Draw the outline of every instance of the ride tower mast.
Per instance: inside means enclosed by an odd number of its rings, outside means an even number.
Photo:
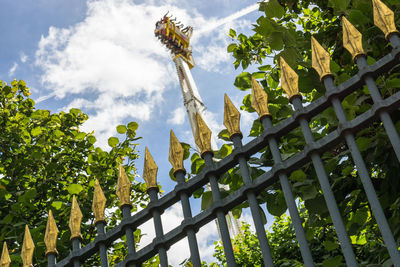
[[[173,60],[175,64],[182,92],[184,103],[189,119],[194,139],[196,135],[196,112],[200,115],[207,124],[204,114],[206,108],[202,100],[190,70],[195,66],[195,65],[192,55],[192,48],[190,44],[190,39],[193,32],[193,27],[189,26],[184,27],[180,22],[176,22],[176,18],[172,18],[172,16],[168,16],[168,11],[160,20],[156,22],[155,36],[170,50]],[[233,215],[230,211],[226,216],[227,221],[231,236],[234,237],[241,233],[240,223]],[[218,150],[214,136],[211,136],[211,145],[213,150]],[[218,230],[221,239],[221,236],[217,220],[215,220]],[[208,183],[206,187],[210,190]]]

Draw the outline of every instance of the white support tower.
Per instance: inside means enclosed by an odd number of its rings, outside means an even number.
[[[196,113],[199,113],[207,125],[207,121],[205,115],[205,107],[191,73],[190,69],[194,67],[194,63],[189,42],[193,29],[191,26],[181,29],[183,25],[176,25],[174,22],[175,20],[165,15],[161,20],[156,23],[156,27],[155,34],[171,51],[178,75],[183,97],[184,105],[187,111],[194,139],[196,135],[196,123],[195,119]],[[226,217],[231,237],[234,237],[241,233],[240,223],[230,211],[226,216]],[[213,151],[218,150],[214,135],[212,135],[211,144]],[[221,237],[217,220],[215,220],[220,237]],[[208,183],[207,185],[208,190],[210,190]],[[220,188],[225,188],[221,184]]]

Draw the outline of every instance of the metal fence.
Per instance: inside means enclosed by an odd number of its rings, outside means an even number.
[[[336,87],[329,67],[330,56],[313,37],[312,41],[313,67],[317,70],[326,89],[326,95],[304,107],[297,85],[297,75],[281,57],[281,84],[295,110],[293,116],[273,126],[267,103],[267,95],[261,86],[253,78],[252,83],[252,105],[258,113],[264,129],[262,134],[243,146],[239,125],[240,114],[226,95],[225,102],[224,123],[230,134],[234,147],[232,153],[218,162],[214,162],[210,142],[211,132],[198,114],[196,143],[201,150],[201,155],[205,162],[205,166],[201,173],[185,182],[185,170],[183,166],[183,149],[171,130],[169,159],[174,169],[177,184],[174,190],[158,200],[157,167],[146,147],[144,174],[151,203],[145,208],[132,216],[130,202],[130,184],[121,165],[117,188],[117,194],[120,200],[123,218],[120,224],[109,231],[105,232],[105,198],[97,181],[93,203],[93,210],[96,220],[97,235],[94,241],[81,248],[80,239],[80,227],[82,215],[75,197],[73,199],[70,222],[72,250],[69,256],[56,263],[56,243],[58,231],[51,212],[49,214],[45,240],[47,251],[48,266],[81,266],[86,260],[94,255],[100,255],[101,266],[108,266],[108,248],[119,238],[126,235],[127,257],[116,266],[138,266],[158,253],[161,266],[168,266],[167,252],[168,248],[187,236],[190,249],[190,259],[194,266],[201,266],[196,234],[201,227],[216,218],[219,224],[227,265],[236,266],[234,254],[228,229],[225,214],[244,201],[248,201],[254,222],[265,266],[273,266],[273,261],[256,197],[269,186],[279,182],[281,185],[305,266],[314,266],[312,255],[305,234],[288,178],[289,174],[306,164],[312,162],[328,208],[347,266],[358,266],[354,252],[331,188],[321,155],[325,152],[344,141],[348,147],[375,218],[394,266],[400,266],[400,254],[396,242],[383,212],[364,161],[356,142],[354,134],[367,127],[374,121],[381,121],[399,161],[400,159],[400,139],[389,113],[400,107],[400,91],[383,100],[374,79],[400,63],[400,38],[394,24],[394,14],[378,0],[374,0],[374,23],[383,30],[392,47],[392,51],[372,65],[368,65],[361,41],[361,34],[343,17],[343,34],[344,46],[352,55],[359,69],[358,74]],[[351,121],[347,119],[340,100],[366,84],[374,103],[371,108]],[[332,105],[340,125],[337,129],[318,140],[314,140],[309,124],[309,120]],[[286,160],[282,160],[277,139],[300,126],[307,145],[301,152]],[[270,170],[253,180],[250,176],[247,159],[268,146],[274,159],[274,165]],[[226,172],[239,164],[244,184],[240,189],[222,199],[218,184],[218,178]],[[189,199],[192,193],[210,182],[213,199],[211,207],[192,217]],[[162,213],[177,202],[181,202],[184,216],[181,225],[164,234],[161,218]],[[152,243],[136,251],[133,233],[140,225],[153,218],[156,236]],[[32,266],[34,245],[27,226],[21,255],[25,266]],[[0,266],[9,266],[10,260],[6,246],[4,246]]]

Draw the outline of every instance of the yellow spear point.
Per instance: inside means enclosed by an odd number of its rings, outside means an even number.
[[[224,124],[230,134],[230,138],[237,134],[241,136],[242,136],[242,134],[240,130],[240,114],[236,107],[233,104],[227,95],[226,93],[224,96]]]
[[[3,248],[1,257],[0,262],[0,267],[9,267],[11,262],[11,261],[8,250],[6,242],[3,243]]]
[[[57,227],[51,210],[50,209],[47,222],[45,235],[44,240],[46,247],[46,255],[50,253],[53,253],[58,254],[56,247],[57,238],[58,232],[59,232]]]
[[[25,233],[23,241],[22,251],[21,252],[21,256],[23,263],[23,267],[33,267],[32,261],[33,259],[33,255],[35,246],[33,241],[29,230],[28,225],[26,225],[25,229]]]
[[[185,170],[183,166],[184,150],[182,146],[172,130],[170,132],[170,137],[169,156],[169,161],[173,167],[174,171],[175,172],[179,170]]]
[[[379,0],[373,0],[373,8],[374,24],[384,32],[385,36],[387,40],[391,34],[395,33],[399,33],[397,29],[396,28],[395,23],[394,12],[390,9],[383,3]]]
[[[362,44],[362,34],[345,18],[347,17],[343,17],[342,23],[343,33],[343,45],[351,54],[353,58],[353,60],[355,60],[357,56],[366,54],[365,53]]]
[[[151,188],[158,188],[156,179],[157,177],[158,167],[155,162],[147,147],[145,147],[145,157],[143,175],[143,179],[145,180],[147,187],[147,191]]]
[[[92,206],[92,210],[94,214],[96,220],[95,223],[101,222],[105,222],[105,217],[104,212],[106,205],[106,199],[103,192],[101,188],[98,180],[96,178],[95,182],[95,186],[93,199]]]

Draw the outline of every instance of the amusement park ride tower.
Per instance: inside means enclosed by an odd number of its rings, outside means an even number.
[[[192,54],[192,48],[190,45],[190,41],[193,31],[193,27],[189,26],[184,27],[180,22],[176,22],[176,18],[173,19],[167,16],[168,12],[163,18],[156,23],[155,35],[171,52],[177,71],[182,91],[184,103],[187,111],[194,139],[196,135],[196,112],[200,115],[207,124],[204,114],[206,109],[190,71],[195,66]],[[226,215],[228,225],[230,232],[232,238],[241,232],[240,227],[240,222],[234,218],[231,212]],[[215,140],[212,136],[211,145],[213,150],[218,150]],[[219,231],[218,224],[216,220],[217,226]]]

